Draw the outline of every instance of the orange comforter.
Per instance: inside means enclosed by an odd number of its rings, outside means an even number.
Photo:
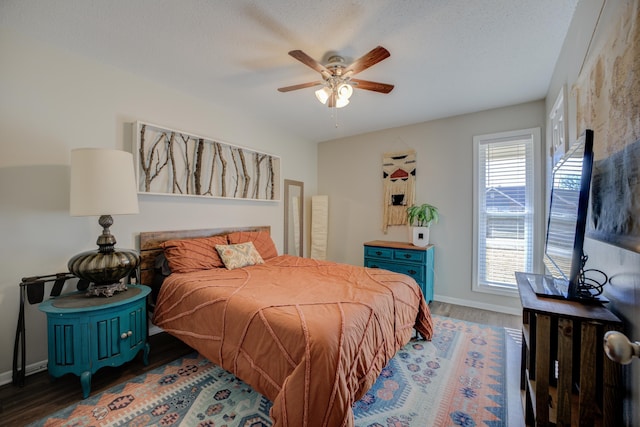
[[[411,337],[414,326],[425,338],[431,339],[432,323],[429,310],[415,281],[407,276],[379,269],[371,269],[283,255],[272,259],[263,264],[229,271],[222,268],[168,276],[160,290],[154,316],[154,323],[182,340],[213,362],[232,372],[272,401],[271,415],[274,426],[300,427],[305,426],[354,426],[352,406],[373,384],[384,366]]]

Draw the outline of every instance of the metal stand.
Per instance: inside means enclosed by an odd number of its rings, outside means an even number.
[[[25,334],[26,330],[25,325],[25,300],[28,300],[29,304],[36,304],[42,302],[44,298],[44,285],[50,282],[54,283],[50,293],[51,297],[59,296],[66,281],[75,278],[71,273],[57,273],[52,275],[37,276],[22,278],[20,285],[20,307],[14,346],[12,384],[20,387],[24,386],[26,373],[26,351]],[[80,280],[77,285],[78,290],[86,289],[90,283]],[[17,362],[20,354],[20,364]]]

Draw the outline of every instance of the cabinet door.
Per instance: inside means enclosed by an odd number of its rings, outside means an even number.
[[[141,345],[145,344],[147,337],[147,328],[146,305],[145,299],[144,298],[140,300],[126,313],[128,317],[128,327],[127,332],[128,338],[126,344],[131,351],[137,351]]]
[[[95,329],[95,338],[93,343],[95,352],[93,360],[98,361],[103,361],[121,355],[121,346],[120,331],[123,330],[123,318],[117,313],[113,313],[108,315],[95,317],[92,323]]]
[[[101,366],[115,366],[131,359],[146,339],[146,319],[145,300],[141,299],[94,317],[92,323],[95,330],[95,338],[92,343],[94,355],[93,360]]]
[[[90,326],[82,317],[74,316],[70,317],[50,316],[48,319],[48,370],[53,377],[57,377],[70,372],[77,373],[78,371],[86,370],[90,364],[90,354],[89,350],[90,334]]]

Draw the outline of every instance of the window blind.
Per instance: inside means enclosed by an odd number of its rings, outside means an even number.
[[[534,251],[534,209],[533,138],[520,136],[514,138],[481,140],[478,149],[476,188],[478,201],[477,252],[477,279],[480,286],[486,285],[513,288],[517,287],[514,274],[517,271],[533,271]]]

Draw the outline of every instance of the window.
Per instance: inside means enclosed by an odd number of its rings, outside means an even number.
[[[473,238],[474,254],[473,277],[473,290],[477,291],[512,295],[518,291],[514,273],[518,271],[534,272],[539,271],[543,238],[543,218],[540,200],[542,187],[540,182],[540,129],[531,129],[487,135],[475,136],[473,140],[474,150],[474,234]]]

